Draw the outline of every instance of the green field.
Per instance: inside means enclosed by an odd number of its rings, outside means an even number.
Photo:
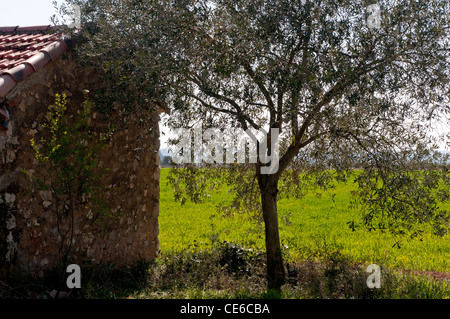
[[[385,268],[424,271],[434,271],[450,273],[450,235],[440,238],[427,233],[420,239],[408,240],[404,238],[401,242],[401,248],[392,245],[399,239],[389,234],[369,231],[359,227],[354,233],[348,226],[347,221],[360,219],[360,213],[355,209],[349,208],[351,183],[338,185],[335,189],[323,193],[319,198],[314,192],[301,199],[284,199],[279,201],[278,206],[281,239],[286,258],[290,260],[302,260],[318,258],[324,253],[331,250],[337,250],[349,260],[363,264],[377,263]],[[248,248],[264,249],[263,225],[245,215],[237,214],[230,216],[223,216],[217,213],[215,206],[224,201],[230,201],[233,196],[224,190],[215,192],[201,204],[187,203],[183,205],[174,201],[173,192],[167,184],[167,175],[170,169],[161,169],[160,215],[159,219],[160,237],[160,248],[162,253],[178,252],[187,249],[206,250],[216,242],[222,241],[233,242]],[[445,207],[450,209],[448,202]]]

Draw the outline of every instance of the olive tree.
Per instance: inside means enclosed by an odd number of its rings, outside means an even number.
[[[129,96],[163,105],[171,110],[170,122],[175,127],[190,127],[201,119],[205,128],[260,130],[267,132],[266,142],[256,142],[259,151],[263,146],[265,154],[274,154],[273,139],[279,140],[279,155],[275,171],[263,174],[261,168],[271,164],[258,157],[255,163],[215,165],[216,171],[206,173],[192,165],[174,172],[171,177],[180,198],[200,199],[207,183],[200,173],[222,175],[221,180],[234,186],[236,198],[231,206],[261,213],[264,221],[267,258],[268,288],[281,289],[285,276],[278,226],[277,199],[287,194],[301,196],[305,188],[329,185],[332,180],[348,178],[351,173],[357,184],[364,224],[371,229],[391,230],[397,234],[418,235],[430,224],[437,234],[443,235],[448,228],[449,214],[438,207],[438,202],[448,200],[450,187],[446,159],[434,151],[438,145],[448,145],[448,133],[437,137],[430,123],[449,122],[449,31],[450,5],[448,0],[383,0],[377,1],[329,0],[312,1],[308,0],[222,0],[212,1],[190,0],[104,0],[80,1],[70,0],[82,8],[82,29],[78,34],[84,39],[78,51],[84,61],[100,67],[120,90],[114,95],[126,105]]]

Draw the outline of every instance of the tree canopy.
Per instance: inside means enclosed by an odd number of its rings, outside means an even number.
[[[170,123],[174,127],[189,127],[201,120],[204,128],[216,127],[225,132],[233,128],[266,130],[271,140],[270,128],[280,130],[280,153],[278,170],[273,174],[261,174],[259,168],[265,164],[259,161],[242,165],[220,165],[213,174],[222,175],[222,181],[233,185],[236,197],[231,207],[260,213],[265,221],[269,287],[279,288],[283,281],[284,273],[279,241],[276,206],[277,198],[288,195],[302,196],[304,190],[313,186],[327,187],[333,180],[352,177],[358,185],[358,201],[362,206],[364,224],[371,229],[389,230],[398,234],[419,235],[425,224],[432,226],[436,234],[443,235],[448,230],[449,214],[437,204],[450,198],[450,180],[447,158],[435,150],[449,143],[449,133],[436,137],[432,123],[449,124],[450,4],[448,0],[383,0],[377,1],[326,0],[316,1],[219,0],[215,1],[187,0],[98,0],[86,1],[68,0],[67,4],[78,4],[82,9],[82,27],[78,34],[84,39],[78,51],[82,60],[100,68],[116,88],[108,93],[126,105],[129,100],[140,101],[140,107],[154,101],[171,109]],[[171,178],[175,186],[183,179],[191,180],[186,188],[178,187],[179,197],[200,200],[207,184],[194,165],[174,171]]]

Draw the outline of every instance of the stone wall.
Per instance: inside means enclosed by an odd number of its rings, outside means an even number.
[[[50,191],[43,191],[31,183],[29,177],[21,171],[23,169],[37,176],[45,176],[45,168],[34,157],[34,152],[30,142],[31,138],[38,138],[42,132],[42,124],[46,121],[48,106],[53,104],[55,93],[67,94],[69,102],[68,112],[76,115],[84,98],[83,91],[87,89],[92,93],[100,83],[91,71],[76,65],[70,55],[65,55],[27,78],[16,86],[6,97],[11,117],[8,130],[0,134],[0,269],[14,264],[33,275],[40,275],[55,266],[58,261],[58,242],[60,241],[53,211],[54,199]],[[73,242],[72,262],[81,264],[83,260],[95,263],[104,263],[111,262],[120,267],[132,265],[138,261],[149,261],[156,257],[159,245],[158,239],[159,187],[159,132],[158,128],[159,114],[156,110],[150,118],[147,114],[125,114],[119,103],[115,103],[108,114],[93,113],[90,124],[93,131],[106,132],[110,127],[114,127],[106,148],[101,151],[99,161],[101,168],[109,169],[101,180],[106,190],[105,196],[111,211],[116,217],[105,219],[101,224],[87,221],[80,238]],[[143,116],[150,119],[150,123],[143,125]],[[80,224],[84,220],[80,217],[75,222]],[[78,212],[79,216],[87,216],[85,212]]]

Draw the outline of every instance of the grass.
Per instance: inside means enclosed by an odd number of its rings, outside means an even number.
[[[381,289],[371,289],[367,287],[366,282],[368,275],[359,265],[350,261],[337,250],[331,250],[318,262],[308,260],[286,263],[288,271],[286,284],[282,288],[282,292],[266,291],[265,268],[265,259],[264,254],[256,250],[250,250],[233,243],[223,242],[217,242],[210,249],[201,251],[190,249],[183,250],[176,254],[163,255],[150,266],[147,280],[142,288],[128,295],[128,298],[144,299],[148,298],[155,299],[229,299],[256,299],[260,298],[307,299],[351,298],[358,299],[439,299],[450,298],[450,284],[444,281],[434,280],[426,277],[400,273],[385,268],[381,273]]]
[[[337,247],[344,256],[354,262],[368,265],[374,263],[393,269],[432,271],[450,273],[450,235],[441,238],[430,234],[411,240],[402,239],[400,246],[393,246],[399,239],[388,233],[372,232],[362,228],[352,231],[346,222],[360,218],[359,212],[353,208],[349,208],[352,184],[347,184],[339,184],[336,188],[323,193],[320,197],[313,193],[307,195],[301,200],[292,198],[279,200],[278,207],[281,242],[286,249],[285,254],[287,259],[292,261],[318,258],[330,248]],[[223,190],[215,192],[202,204],[187,203],[184,205],[174,202],[172,191],[167,185],[168,169],[162,169],[161,176],[160,211],[159,221],[160,225],[160,248],[163,253],[176,252],[189,248],[194,248],[198,250],[207,249],[217,241],[233,242],[247,248],[264,249],[264,234],[263,225],[243,215],[237,213],[231,216],[223,216],[217,213],[215,208],[220,202],[230,201],[232,195]],[[445,207],[450,209],[448,202]]]
[[[353,208],[349,208],[351,184],[341,184],[319,196],[313,193],[309,194],[301,200],[290,198],[280,200],[278,206],[280,233],[287,270],[287,279],[281,293],[267,290],[263,224],[241,214],[223,216],[216,212],[216,206],[223,201],[230,201],[232,196],[223,189],[215,192],[202,204],[187,203],[183,206],[174,201],[172,189],[167,185],[168,169],[161,169],[160,211],[159,220],[160,256],[150,264],[140,263],[129,269],[117,269],[112,265],[83,265],[83,288],[71,294],[72,298],[133,298],[137,299],[182,298],[230,298],[237,299],[270,298],[298,299],[309,298],[329,298],[450,299],[450,235],[440,238],[426,235],[420,240],[403,241],[400,248],[392,246],[398,239],[389,234],[368,231],[362,228],[352,231],[346,222],[359,219],[359,212]],[[0,282],[0,298],[43,298],[49,294],[45,291],[51,284],[18,277],[8,284]],[[367,266],[373,263],[381,266],[381,289],[371,289],[367,287]]]
[[[310,193],[300,200],[292,198],[283,199],[278,202],[279,227],[288,273],[288,280],[279,297],[288,298],[450,298],[450,235],[440,238],[430,234],[411,240],[402,239],[401,245],[394,245],[399,239],[388,233],[370,232],[364,228],[350,229],[347,222],[360,219],[359,210],[350,207],[352,183],[343,183],[320,195]],[[219,215],[214,208],[220,203],[230,201],[233,196],[224,190],[213,192],[210,197],[201,204],[188,203],[184,205],[174,202],[172,191],[167,183],[168,168],[161,171],[160,217],[160,247],[162,256],[151,269],[171,269],[171,273],[159,273],[162,287],[158,283],[158,277],[151,277],[153,283],[133,298],[257,298],[272,297],[265,289],[265,259],[251,262],[258,265],[253,274],[244,279],[233,277],[221,267],[215,268],[217,256],[225,253],[219,249],[225,243],[232,243],[238,247],[264,252],[264,234],[263,225],[248,217],[237,213],[231,216]],[[366,282],[368,275],[364,270],[372,263],[380,265],[382,270],[382,288],[374,290],[367,288]],[[191,275],[186,276],[186,269],[175,268],[174,263],[180,267],[186,267],[195,273],[195,280]],[[168,284],[167,279],[172,277],[177,284]],[[438,275],[442,280],[433,279],[430,274]],[[183,281],[180,275],[190,279]],[[444,208],[450,209],[448,202]]]

